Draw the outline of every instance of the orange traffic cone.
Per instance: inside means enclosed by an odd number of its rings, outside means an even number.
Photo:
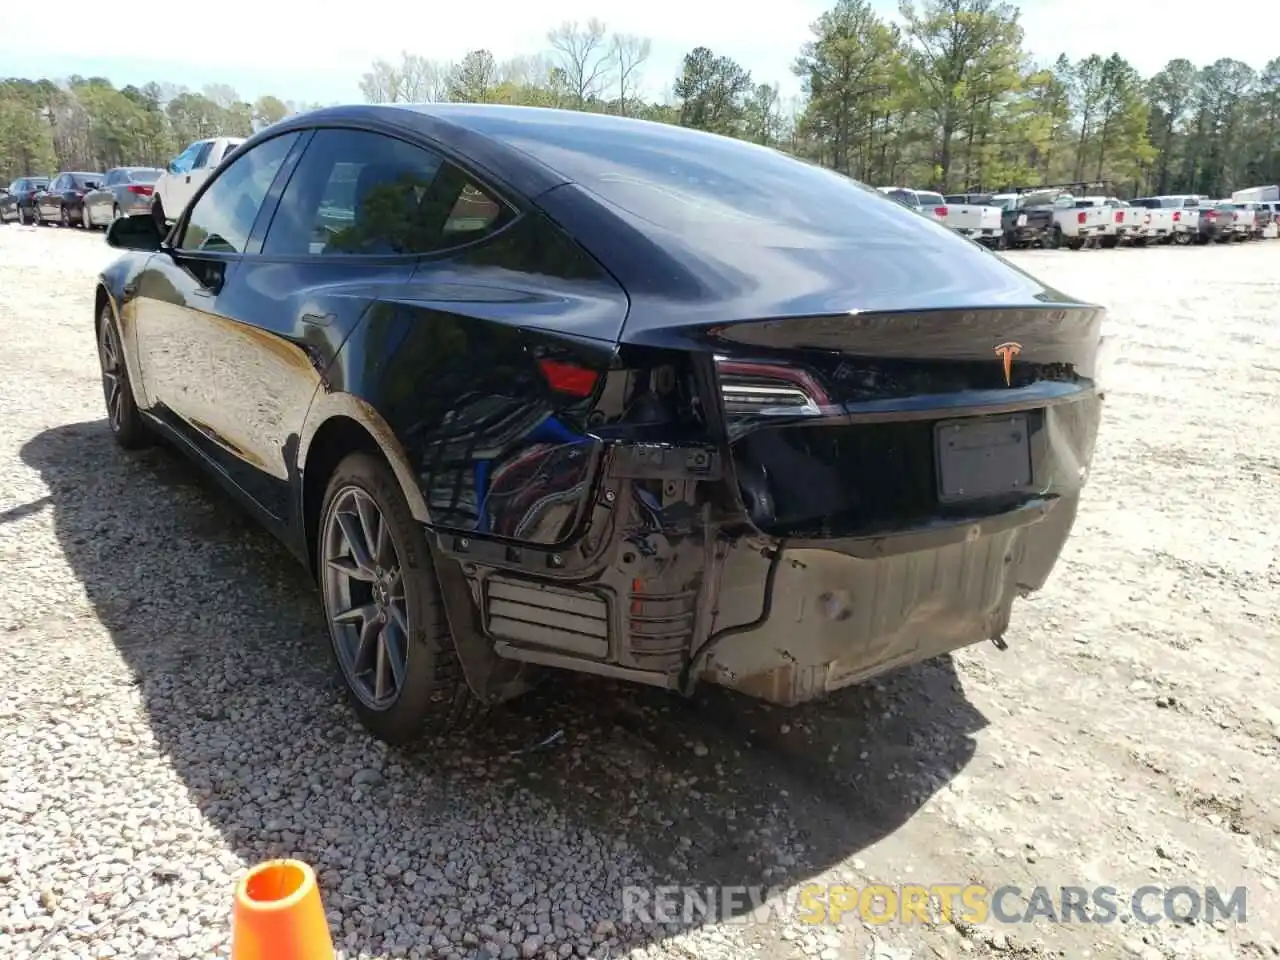
[[[252,868],[237,885],[233,913],[231,960],[333,960],[334,952],[313,869],[302,861],[283,859],[264,862]]]

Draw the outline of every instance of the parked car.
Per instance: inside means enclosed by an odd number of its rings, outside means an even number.
[[[1248,215],[1240,218],[1250,225],[1250,236],[1255,239],[1262,239],[1268,228],[1274,221],[1273,204],[1267,202],[1253,201],[1238,201],[1233,203],[1236,210]]]
[[[1056,247],[1064,245],[1073,250],[1078,250],[1089,244],[1096,244],[1103,238],[1109,219],[1105,210],[1085,200],[1081,200],[1069,194],[1059,194],[1052,202],[1054,224],[1052,245]]]
[[[215,137],[192,142],[178,157],[176,157],[153,183],[152,212],[158,223],[168,223],[173,221],[220,163],[244,142],[244,138],[230,137]]]
[[[910,188],[885,186],[876,189],[895,201],[939,222],[943,222],[946,214],[946,205],[943,196],[939,193],[931,191],[920,191]]]
[[[1256,210],[1247,205],[1224,200],[1218,204],[1218,212],[1231,216],[1233,234],[1232,239],[1238,242],[1243,242],[1254,238],[1256,227]]]
[[[1173,242],[1175,234],[1175,209],[1181,209],[1183,205],[1183,198],[1154,197],[1143,197],[1131,200],[1130,204],[1136,207],[1144,208],[1145,212],[1141,216],[1141,228],[1135,241],[1135,245],[1144,245],[1151,242],[1165,244]]]
[[[64,227],[75,225],[86,226],[85,218],[84,195],[101,185],[103,177],[102,172],[63,172],[56,176],[46,190],[37,193],[33,199],[37,223],[57,222]]]
[[[846,177],[757,145],[670,125],[600,114],[494,104],[338,106],[288,118],[254,135],[203,184],[165,236],[150,216],[115,220],[106,241],[123,252],[97,279],[95,318],[109,430],[128,449],[163,434],[205,469],[315,573],[337,667],[363,724],[386,741],[404,741],[523,691],[545,667],[582,671],[689,693],[703,681],[789,705],[988,638],[1002,645],[1014,600],[1043,586],[1071,530],[1093,451],[1103,396],[1096,363],[1105,309],[1067,295]]]
[[[1052,202],[1056,194],[1033,193],[1022,194],[1012,193],[991,195],[990,202],[1002,209],[1002,225],[1006,247],[1046,246],[1051,242],[1054,223]]]
[[[1102,211],[1102,221],[1100,244],[1103,248],[1114,248],[1124,241],[1130,241],[1140,235],[1142,223],[1140,212],[1142,208],[1133,206],[1113,196],[1094,195],[1076,199],[1076,209],[1092,206]]]
[[[1225,242],[1231,239],[1233,234],[1232,220],[1231,216],[1222,214],[1218,209],[1214,201],[1197,198],[1197,214],[1196,219],[1197,227],[1196,242],[1203,244],[1211,242]]]
[[[125,215],[145,214],[150,211],[155,181],[163,171],[150,167],[116,167],[106,171],[101,185],[85,194],[83,202],[87,227],[106,226],[113,220]]]
[[[0,198],[0,222],[16,221],[21,224],[33,224],[37,221],[34,200],[37,194],[48,187],[49,179],[45,177],[22,177],[13,181],[9,186],[4,196]]]
[[[967,237],[989,246],[1004,246],[1004,234],[1001,208],[991,203],[989,196],[965,195],[946,196],[941,220],[948,226]]]

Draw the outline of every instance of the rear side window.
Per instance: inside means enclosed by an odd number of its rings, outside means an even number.
[[[941,206],[946,202],[941,194],[928,192],[919,192],[917,195],[921,206]]]
[[[919,201],[914,193],[903,190],[893,190],[887,194],[890,198],[905,205],[914,207],[919,205]]]
[[[239,154],[229,166],[223,168],[191,209],[183,236],[178,245],[179,249],[233,253],[244,253],[249,236],[267,193],[297,137],[298,133],[287,133],[262,142],[246,153]]]
[[[153,183],[158,179],[160,171],[153,169],[129,170],[124,180],[128,182],[141,183]]]
[[[514,213],[458,168],[431,151],[391,137],[364,131],[321,129],[307,147],[282,196],[264,243],[264,255],[293,256],[426,254],[468,243],[501,228]]]

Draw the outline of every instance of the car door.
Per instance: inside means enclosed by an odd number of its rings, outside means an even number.
[[[296,463],[298,439],[308,410],[323,382],[340,389],[342,376],[330,369],[340,349],[361,320],[395,312],[391,304],[413,276],[420,255],[438,248],[442,231],[425,215],[437,190],[451,192],[451,204],[463,187],[456,175],[441,176],[445,161],[436,153],[398,139],[373,132],[337,128],[317,130],[302,151],[263,230],[260,252],[246,254],[218,302],[218,322],[238,332],[224,340],[226,364],[253,372],[256,381],[226,399],[217,412],[219,433],[236,432],[238,483],[262,498],[264,510],[285,521],[297,505],[284,501]],[[469,238],[482,234],[493,221],[471,223]]]
[[[173,244],[154,255],[135,280],[134,327],[144,403],[214,465],[235,480],[246,426],[225,415],[225,405],[234,404],[239,411],[253,409],[254,400],[243,395],[270,393],[281,385],[263,377],[263,363],[240,364],[250,353],[238,342],[246,330],[226,320],[219,304],[227,297],[270,189],[302,135],[295,130],[264,140],[223,168],[178,221],[171,234]],[[247,490],[253,500],[268,500],[261,493]]]
[[[44,220],[50,220],[57,219],[59,215],[59,200],[65,176],[59,175],[43,190],[36,194],[36,203],[40,218]]]

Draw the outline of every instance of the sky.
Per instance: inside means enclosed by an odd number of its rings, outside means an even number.
[[[118,86],[158,79],[198,90],[208,83],[227,83],[250,101],[266,92],[287,99],[321,103],[359,101],[358,79],[375,58],[397,59],[402,50],[436,59],[457,60],[468,50],[487,47],[498,59],[545,51],[547,30],[561,22],[599,17],[610,31],[651,38],[653,47],[642,81],[647,95],[660,98],[670,87],[685,52],[700,44],[740,62],[758,82],[780,83],[784,97],[800,92],[790,67],[815,18],[831,4],[825,0],[788,0],[759,6],[757,14],[739,0],[558,0],[542,5],[520,0],[483,0],[479,3],[424,3],[420,0],[372,0],[355,8],[297,0],[218,0],[210,4],[168,5],[137,36],[145,40],[113,54],[111,44],[127,34],[119,31],[60,29],[58,44],[31,44],[22,31],[0,31],[0,76],[105,76]],[[1177,0],[1014,0],[1021,10],[1028,51],[1046,63],[1063,51],[1073,58],[1117,51],[1148,76],[1175,56],[1198,62],[1229,54],[1258,68],[1280,53],[1280,0],[1223,0],[1212,8],[1213,28],[1173,13]],[[100,24],[103,8],[100,0],[61,0],[59,23]],[[884,15],[896,17],[897,0],[871,0]],[[183,21],[192,22],[191,43],[182,43]]]

